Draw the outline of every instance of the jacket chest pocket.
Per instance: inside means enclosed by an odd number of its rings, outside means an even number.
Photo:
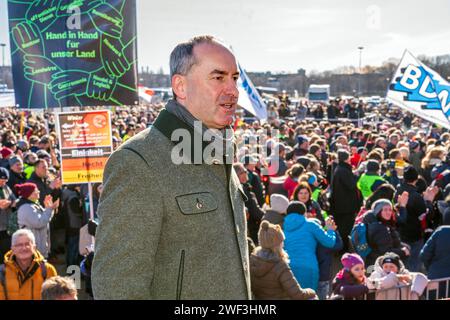
[[[215,210],[219,207],[216,198],[209,192],[198,192],[200,193],[195,193],[180,195],[175,197],[178,206],[183,215],[191,215],[207,213]]]

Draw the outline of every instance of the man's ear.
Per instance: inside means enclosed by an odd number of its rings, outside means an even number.
[[[184,100],[186,97],[186,77],[182,75],[177,74],[172,76],[172,88],[177,98]]]

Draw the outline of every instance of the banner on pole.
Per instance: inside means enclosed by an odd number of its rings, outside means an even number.
[[[106,110],[99,111],[69,112],[57,113],[61,158],[61,175],[63,184],[76,184],[102,182],[104,168],[109,157],[113,151],[111,123],[110,111]]]
[[[36,108],[40,109],[73,106],[130,105],[138,103],[137,88],[136,0],[98,0],[94,1],[76,0],[45,0],[23,1],[8,0],[12,68],[16,102],[20,108]]]
[[[389,87],[387,94],[387,99],[394,104],[426,120],[444,127],[450,129],[450,84],[435,71],[428,67],[412,55],[409,51],[405,52]]]
[[[239,65],[240,76],[238,80],[238,84],[239,96],[238,104],[243,108],[249,112],[257,117],[258,119],[263,120],[267,119],[267,107],[262,98],[261,97],[243,68]]]

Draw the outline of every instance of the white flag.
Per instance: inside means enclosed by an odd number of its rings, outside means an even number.
[[[405,52],[390,85],[387,95],[387,99],[394,104],[426,120],[450,129],[450,84],[445,80],[436,72],[425,65],[413,56],[409,51]]]
[[[238,80],[239,97],[238,104],[243,108],[257,117],[258,119],[263,120],[267,119],[267,109],[266,105],[262,99],[251,81],[245,72],[243,68],[239,65],[240,76]]]

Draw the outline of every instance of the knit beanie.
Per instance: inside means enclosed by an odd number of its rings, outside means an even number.
[[[272,194],[270,197],[270,205],[271,209],[279,213],[284,214],[285,214],[289,204],[289,201],[287,197],[283,195],[279,194]]]
[[[260,228],[258,234],[259,245],[263,248],[268,249],[272,249],[279,246],[285,239],[284,235],[280,226],[272,224],[265,220],[263,220],[260,225]]]
[[[398,270],[400,271],[401,266],[400,263],[400,256],[392,252],[389,252],[384,255],[384,256],[381,263],[382,267],[385,263],[391,263],[397,266]]]
[[[404,169],[404,175],[403,175],[405,182],[409,183],[412,182],[416,181],[418,178],[418,173],[416,169],[412,166],[409,166]]]
[[[389,206],[392,208],[392,204],[389,200],[385,199],[379,199],[373,203],[371,209],[375,216],[378,216],[382,210],[383,207],[388,205]]]
[[[15,188],[18,194],[23,198],[28,199],[28,198],[37,188],[36,184],[32,183],[25,183],[23,184],[19,184],[15,186]]]
[[[341,261],[341,262],[345,269],[349,270],[353,267],[358,264],[362,264],[364,267],[364,262],[362,258],[357,254],[353,253],[346,253],[342,256]]]
[[[9,172],[6,168],[0,167],[0,179],[9,180]]]
[[[305,214],[307,210],[305,205],[302,202],[298,201],[291,201],[287,209],[287,214],[295,213],[298,214],[303,215]]]
[[[7,159],[9,156],[13,154],[13,150],[7,147],[3,147],[0,151],[0,153],[3,159]]]

